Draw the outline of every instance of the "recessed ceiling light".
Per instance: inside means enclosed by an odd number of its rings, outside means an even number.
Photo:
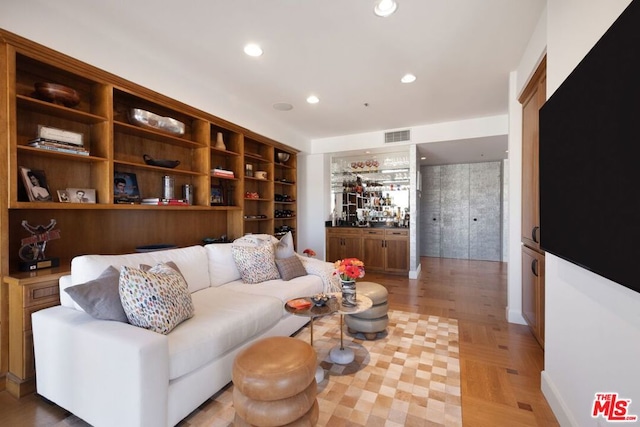
[[[397,9],[398,5],[395,0],[378,0],[374,8],[374,12],[377,16],[382,17],[387,17],[394,13]]]
[[[293,107],[291,104],[283,102],[278,102],[280,103],[274,103],[273,106],[274,109],[280,111],[289,111],[293,109]]]
[[[426,156],[423,156],[419,159],[423,160],[426,160]]]
[[[416,80],[416,76],[412,74],[406,74],[401,78],[401,82],[404,83],[411,83],[415,81]]]
[[[313,94],[306,99],[308,103],[313,104],[315,104],[319,102],[319,98]]]
[[[248,55],[253,57],[257,57],[262,56],[263,52],[259,45],[255,44],[247,44],[244,48],[244,52]]]

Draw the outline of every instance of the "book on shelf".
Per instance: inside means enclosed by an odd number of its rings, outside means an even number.
[[[83,145],[83,134],[76,132],[69,131],[42,125],[38,125],[38,137],[67,143],[82,147]]]
[[[168,205],[175,206],[188,206],[189,204],[186,199],[176,199],[154,198],[142,198],[141,204],[145,205],[149,205],[168,206]]]
[[[88,150],[80,146],[75,145],[53,140],[42,138],[37,138],[30,141],[28,145],[35,148],[53,151],[73,154],[88,155],[90,154]]]
[[[235,176],[233,171],[223,169],[215,168],[211,170],[211,175],[213,176],[229,178],[234,178]]]

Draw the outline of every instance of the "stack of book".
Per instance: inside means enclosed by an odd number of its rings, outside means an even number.
[[[234,178],[234,172],[232,171],[219,168],[215,168],[211,170],[211,175],[215,177],[228,178]]]
[[[186,199],[175,199],[153,198],[142,198],[141,204],[145,205],[174,206],[188,206],[189,204]]]
[[[88,156],[90,152],[82,146],[84,145],[79,145],[75,144],[75,143],[45,138],[36,138],[28,143],[29,146],[40,149],[73,154],[83,155]]]

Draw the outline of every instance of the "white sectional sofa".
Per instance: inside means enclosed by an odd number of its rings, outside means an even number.
[[[71,265],[71,274],[60,279],[61,305],[36,312],[32,316],[36,369],[37,393],[76,415],[94,426],[173,426],[231,381],[232,364],[237,352],[258,339],[270,336],[289,336],[305,325],[308,319],[288,314],[283,305],[288,299],[320,292],[332,292],[331,264],[309,258],[299,257],[309,274],[286,281],[280,279],[251,284],[243,282],[232,255],[232,244],[210,244],[156,252],[116,255],[85,255],[74,258]],[[97,319],[83,311],[64,290],[69,286],[82,284],[95,279],[107,268],[137,267],[142,264],[152,265],[169,261],[175,263],[184,277],[193,301],[194,315],[181,323],[165,335],[123,322]]]

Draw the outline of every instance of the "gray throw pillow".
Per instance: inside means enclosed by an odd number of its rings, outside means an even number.
[[[128,323],[128,320],[120,299],[119,290],[119,278],[120,272],[112,265],[102,272],[99,277],[91,281],[81,284],[68,287],[65,290],[76,303],[88,314],[97,319],[118,321]]]
[[[302,263],[297,256],[293,256],[288,258],[280,259],[275,259],[276,264],[281,278],[285,281],[290,280],[294,278],[307,275],[306,270]]]
[[[275,245],[275,259],[282,259],[289,258],[295,255],[294,244],[292,233],[289,230]]]

